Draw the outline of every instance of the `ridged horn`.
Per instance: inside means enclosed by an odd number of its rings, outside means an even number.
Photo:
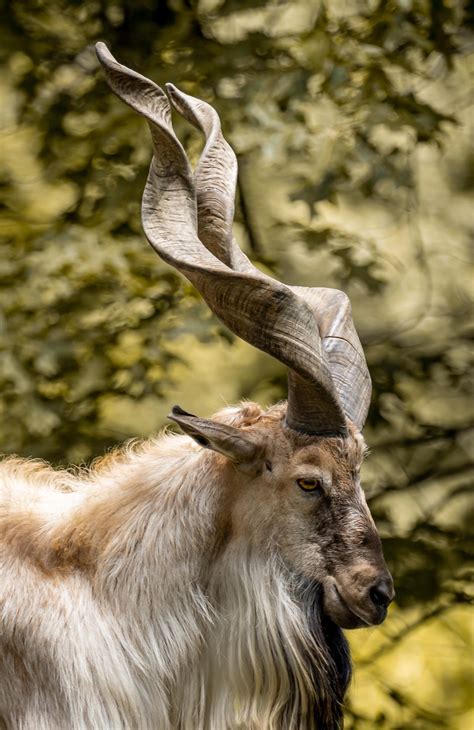
[[[289,368],[287,425],[300,431],[313,434],[346,434],[346,415],[361,428],[364,423],[370,398],[370,381],[361,346],[353,325],[347,296],[336,290],[289,287],[267,276],[254,267],[232,240],[232,222],[237,166],[234,154],[222,135],[218,115],[209,105],[168,86],[173,105],[189,121],[205,133],[206,143],[194,177],[185,153],[172,128],[170,108],[166,95],[156,84],[117,62],[101,42],[96,50],[110,87],[118,96],[147,119],[150,125],[155,152],[143,196],[142,217],[145,233],[150,243],[161,257],[180,271],[196,286],[211,309],[236,335],[277,358]]]

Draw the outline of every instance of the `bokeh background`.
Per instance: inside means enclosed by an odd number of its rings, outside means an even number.
[[[120,61],[161,83],[169,80],[216,105],[240,164],[235,236],[256,265],[291,284],[336,286],[349,293],[374,382],[373,404],[365,435],[372,451],[365,468],[365,487],[397,586],[397,601],[383,627],[351,633],[356,669],[347,709],[347,728],[473,728],[472,616],[469,612],[469,534],[474,520],[469,498],[472,392],[468,379],[470,320],[469,236],[473,229],[472,66],[467,5],[459,0],[293,0],[288,2],[257,0],[12,0],[1,4],[0,175],[2,253],[0,263],[0,444],[3,452],[42,457],[57,463],[84,463],[121,440],[159,430],[173,402],[204,415],[245,397],[267,404],[285,396],[285,371],[279,364],[236,339],[211,316],[192,287],[158,259],[143,238],[138,212],[151,151],[146,123],[109,93],[92,48],[97,39],[106,41]],[[195,162],[203,141],[179,119],[175,126]]]

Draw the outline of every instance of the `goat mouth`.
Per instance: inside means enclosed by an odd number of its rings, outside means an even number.
[[[342,594],[334,580],[332,580],[324,586],[324,607],[327,614],[340,628],[351,629],[369,627],[381,623],[384,619],[386,615],[386,611],[382,612],[376,618],[371,615],[369,619],[362,610],[350,604]]]
[[[338,600],[345,610],[351,616],[362,626],[371,626],[372,624],[355,610],[354,608],[350,607],[346,600],[342,596],[336,585],[334,585],[334,590]]]

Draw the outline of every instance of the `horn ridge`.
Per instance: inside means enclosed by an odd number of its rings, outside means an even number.
[[[219,116],[213,107],[204,101],[184,93],[169,82],[166,86],[172,105],[193,126],[204,133],[206,142],[194,174],[198,212],[198,236],[207,248],[232,269],[252,271],[254,267],[233,240],[232,231],[234,212],[234,204],[238,170],[237,160],[234,152],[223,136]]]

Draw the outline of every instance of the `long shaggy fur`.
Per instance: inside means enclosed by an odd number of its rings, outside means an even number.
[[[85,472],[56,471],[41,463],[8,458],[0,464],[0,719],[9,730],[132,730],[310,730],[340,727],[340,704],[351,670],[342,632],[323,615],[319,586],[299,580],[277,559],[262,554],[232,535],[223,521],[222,465],[217,456],[199,448],[186,436],[164,435],[107,457]]]

